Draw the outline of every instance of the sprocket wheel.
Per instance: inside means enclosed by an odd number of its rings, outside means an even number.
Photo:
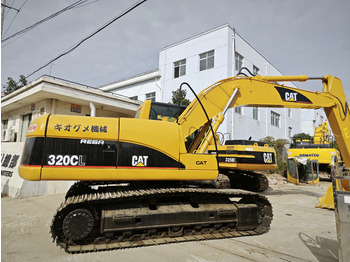
[[[63,220],[62,225],[62,230],[65,237],[74,241],[79,240],[81,240],[88,236],[92,231],[94,227],[95,223],[95,220],[93,215],[90,210],[81,208],[77,209],[75,209],[68,213]]]

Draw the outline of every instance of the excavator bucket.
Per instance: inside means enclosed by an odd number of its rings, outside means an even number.
[[[324,196],[323,197],[319,197],[319,202],[321,202],[317,205],[315,206],[318,208],[323,208],[334,209],[334,203],[333,186],[334,185],[330,184]],[[341,185],[337,185],[339,184],[337,182],[336,185],[337,190],[345,191],[349,191],[349,181],[345,180],[340,180]]]
[[[320,203],[315,207],[320,208],[334,209],[334,201],[333,192],[333,188],[332,184],[330,184],[324,196],[318,198]]]

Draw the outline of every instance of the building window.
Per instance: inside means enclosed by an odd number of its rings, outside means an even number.
[[[279,114],[275,112],[271,111],[271,125],[276,127],[280,127],[280,114]]]
[[[258,107],[254,107],[253,110],[253,119],[258,120],[259,120],[259,116],[257,115],[259,115],[259,111]]]
[[[287,114],[290,119],[292,116],[292,109],[290,108],[287,109]]]
[[[186,74],[186,59],[181,60],[176,62],[174,62],[174,78],[177,78]]]
[[[129,99],[134,100],[138,100],[138,96],[131,96],[133,97],[129,97]]]
[[[5,133],[8,127],[8,120],[2,120],[2,134],[1,139],[2,141],[5,140],[6,133]]]
[[[156,97],[156,93],[154,92],[150,93],[147,93],[146,96],[146,100],[152,100],[150,101],[155,102]]]
[[[242,108],[240,107],[235,107],[235,112],[242,115]]]
[[[26,133],[32,119],[32,114],[26,114],[28,115],[23,115],[22,118],[21,134],[21,138],[20,141],[22,142],[26,141],[25,140]]]
[[[2,120],[2,129],[5,130],[8,128],[8,120]]]
[[[289,134],[289,138],[292,138],[293,137],[292,128],[293,127],[289,127],[289,131],[288,129]]]
[[[259,75],[259,73],[260,69],[254,65],[253,66],[253,74],[255,75]]]
[[[235,55],[235,67],[237,71],[240,71],[243,66],[243,56],[240,55],[240,54],[236,52]]]
[[[199,55],[200,61],[200,71],[206,70],[214,67],[214,50],[211,50],[211,51],[204,53],[203,53]]]

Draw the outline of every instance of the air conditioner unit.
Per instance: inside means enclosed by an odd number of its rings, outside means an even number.
[[[7,129],[3,131],[2,138],[3,140],[1,141],[10,142],[14,142],[15,140],[15,133],[13,129]]]

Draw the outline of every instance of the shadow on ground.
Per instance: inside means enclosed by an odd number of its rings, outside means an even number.
[[[263,192],[261,192],[259,193],[267,196],[270,195],[284,195],[301,194],[306,195],[314,197],[321,197],[325,194],[324,193],[322,194],[301,189],[297,188],[290,189],[286,190],[275,190],[270,187],[269,189]]]
[[[317,235],[315,239],[311,237],[304,233],[299,233],[299,237],[303,242],[309,249],[319,262],[325,262],[338,261],[338,246],[337,241],[318,236]]]

